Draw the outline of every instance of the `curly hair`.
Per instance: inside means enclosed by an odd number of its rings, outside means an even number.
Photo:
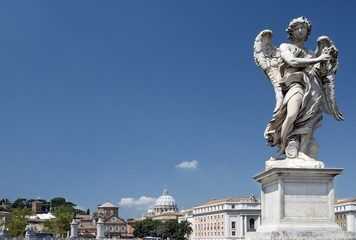
[[[310,21],[309,21],[303,16],[292,20],[289,25],[289,26],[286,30],[288,34],[288,40],[292,41],[293,42],[295,40],[293,35],[294,29],[294,28],[296,25],[301,23],[305,25],[307,29],[307,34],[305,40],[306,41],[308,40],[308,36],[310,35],[312,29],[312,25]]]

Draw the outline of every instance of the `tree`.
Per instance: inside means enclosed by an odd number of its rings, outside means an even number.
[[[166,238],[177,240],[186,240],[192,232],[193,230],[191,226],[191,223],[185,220],[180,223],[176,221],[168,221],[163,223],[159,220],[153,220],[149,218],[136,222],[135,225],[134,232],[133,232],[135,236],[141,238],[149,236],[154,237],[160,237],[163,239],[168,239]]]
[[[105,232],[104,235],[105,238],[111,238],[111,234],[109,232]]]
[[[70,209],[70,213],[72,214],[77,213],[75,214],[85,215],[86,213],[86,212],[80,209],[73,208],[77,205],[71,202],[67,202],[63,197],[52,198],[51,203],[52,211],[55,211],[59,207],[64,207],[68,209]]]
[[[25,235],[25,230],[26,226],[28,223],[28,217],[33,214],[31,210],[24,207],[23,208],[19,208],[15,210],[14,210],[13,214],[14,214],[12,217],[11,222],[8,226],[9,228],[9,232],[11,237],[24,237]]]
[[[169,230],[166,224],[161,224],[157,226],[156,232],[157,236],[162,237],[160,238],[165,239],[167,238],[169,234]]]
[[[19,198],[13,202],[11,206],[11,208],[13,208],[14,209],[27,207],[26,205],[27,199],[25,198]]]
[[[90,215],[90,209],[87,209],[86,215]]]
[[[61,197],[57,197],[52,199],[51,200],[51,206],[53,210],[55,209],[59,206],[65,205],[63,204],[66,202],[65,198]]]
[[[135,226],[133,234],[137,237],[141,238],[149,236],[156,237],[162,237],[160,236],[159,236],[157,231],[159,226],[163,223],[162,222],[158,220],[152,220],[151,218],[147,218],[147,219],[142,220],[135,223]]]
[[[0,204],[1,206],[4,202],[4,204],[9,204],[10,203],[9,199],[5,198],[4,198],[0,200]]]
[[[161,237],[165,238],[169,238],[172,239],[173,235],[178,231],[178,222],[176,221],[168,221],[164,223],[164,225],[166,229],[165,235]]]
[[[55,233],[60,235],[62,236],[66,236],[67,231],[70,231],[70,224],[73,218],[72,214],[72,207],[64,206],[58,206],[55,211],[54,214],[56,216],[55,223]]]
[[[89,210],[89,214],[88,214],[88,210],[87,212],[80,209],[74,208],[73,208],[75,213],[78,215],[84,215],[90,215],[90,211]]]
[[[32,209],[32,204],[35,200],[36,202],[36,199],[30,199],[28,200],[27,200],[24,202],[27,208]]]
[[[70,230],[70,224],[73,218],[72,213],[73,215],[73,209],[72,207],[64,206],[57,206],[57,207],[54,212],[54,214],[56,218],[54,219],[46,220],[44,223],[44,231],[47,232],[53,233],[53,234],[62,236],[66,236],[68,230],[69,232]]]
[[[188,239],[189,235],[191,234],[193,230],[191,226],[191,223],[186,220],[184,220],[178,224],[178,231],[176,231],[173,235],[173,239],[178,240],[184,240]]]
[[[55,220],[53,219],[47,219],[49,220],[45,220],[43,224],[44,228],[43,227],[43,232],[51,233],[54,234],[56,233],[55,224]]]

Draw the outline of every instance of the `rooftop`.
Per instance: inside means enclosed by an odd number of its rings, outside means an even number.
[[[219,199],[215,199],[206,203],[199,205],[193,208],[208,206],[211,205],[219,204],[227,202],[240,203],[246,202],[250,202],[250,197],[228,197],[230,198]],[[255,197],[256,201],[260,201],[260,198],[256,198]]]
[[[356,203],[356,198],[352,199],[351,198],[348,198],[344,199],[338,199],[334,201],[334,204],[338,204],[349,203]]]
[[[107,202],[97,207],[106,208],[118,208],[118,206],[116,206],[113,204],[109,202]]]

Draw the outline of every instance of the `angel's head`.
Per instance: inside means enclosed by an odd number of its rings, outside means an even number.
[[[296,19],[294,19],[290,22],[289,26],[286,30],[288,34],[288,40],[294,42],[297,40],[295,36],[295,29],[300,25],[304,26],[306,30],[304,41],[307,41],[312,29],[312,25],[310,21],[309,21],[303,16]]]

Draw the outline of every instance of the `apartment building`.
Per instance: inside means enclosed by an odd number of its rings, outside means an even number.
[[[337,224],[341,227],[343,231],[356,232],[356,199],[342,199],[340,200],[335,200],[335,206],[334,204],[335,214],[335,220]]]
[[[256,231],[261,222],[261,206],[260,199],[255,197],[253,193],[250,197],[231,197],[217,200],[217,199],[197,206],[189,210],[191,214],[187,214],[183,216],[193,223],[193,232],[190,239],[199,240],[231,240],[244,239],[246,232],[251,232]]]

